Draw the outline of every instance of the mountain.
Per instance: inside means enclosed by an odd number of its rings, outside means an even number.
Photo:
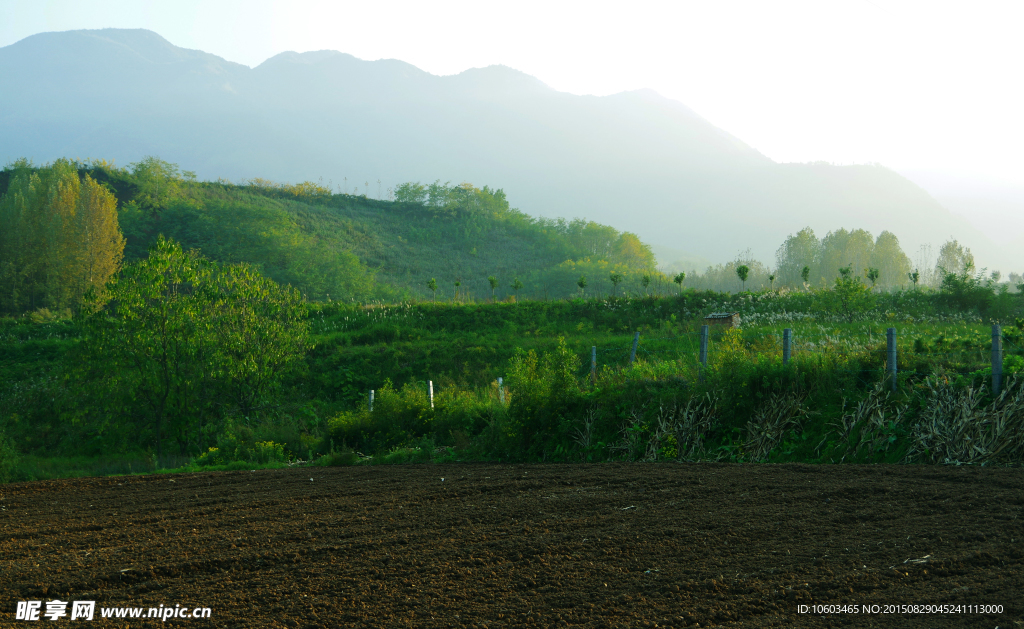
[[[981,264],[1006,271],[1024,269],[1023,259],[1009,259],[987,238],[904,177],[884,167],[776,163],[680,104],[646,89],[602,97],[570,95],[553,90],[535,78],[503,66],[474,69],[450,76],[434,76],[398,60],[364,61],[340,52],[281,53],[252,69],[200,51],[182,49],[146,30],[107,29],[37,34],[0,50],[0,161],[28,157],[42,163],[61,156],[112,159],[123,165],[151,154],[195,169],[200,178],[241,180],[256,177],[280,181],[316,180],[374,196],[401,181],[465,181],[505,190],[513,205],[534,216],[580,216],[634,232],[651,244],[720,262],[746,249],[769,263],[784,237],[809,225],[821,234],[842,227],[895,232],[910,256],[923,243],[937,247],[952,235],[972,248]]]

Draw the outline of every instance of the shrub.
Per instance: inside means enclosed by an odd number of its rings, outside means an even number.
[[[18,453],[10,439],[2,432],[0,432],[0,483],[4,483],[8,482],[13,478],[15,470],[20,460]]]

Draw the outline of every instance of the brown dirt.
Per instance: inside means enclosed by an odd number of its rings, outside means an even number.
[[[669,464],[602,464],[598,465],[452,465],[295,469],[164,476],[99,478],[0,485],[0,626],[36,626],[13,619],[18,600],[96,600],[98,607],[210,606],[212,619],[167,621],[179,625],[231,627],[657,627],[1024,627],[1024,470],[939,467]],[[886,605],[1003,605],[1003,613],[924,614],[884,613]],[[799,614],[800,604],[849,604],[862,606],[858,614]],[[99,627],[129,626],[124,620],[99,620]],[[879,604],[879,613],[863,613],[865,604]],[[157,626],[156,621],[132,621],[130,626]]]

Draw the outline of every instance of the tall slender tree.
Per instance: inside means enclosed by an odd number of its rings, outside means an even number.
[[[741,265],[736,268],[736,273],[738,277],[741,281],[741,290],[745,290],[745,282],[749,276],[750,268],[746,265]]]
[[[497,277],[492,275],[488,277],[488,281],[492,292],[492,302],[496,301],[495,300],[495,291],[499,283]]]
[[[686,272],[680,272],[673,277],[673,281],[679,286],[679,291],[682,295],[682,285],[685,280],[686,276]]]

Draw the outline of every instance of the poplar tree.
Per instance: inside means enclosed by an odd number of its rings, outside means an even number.
[[[35,169],[26,159],[16,162],[8,169],[11,173],[10,185],[0,204],[0,309],[16,313],[43,307],[57,309],[78,309],[86,292],[92,291],[101,294],[107,282],[120,266],[125,244],[118,225],[116,199],[112,193],[87,175],[80,178],[75,164],[62,158],[47,167]]]

